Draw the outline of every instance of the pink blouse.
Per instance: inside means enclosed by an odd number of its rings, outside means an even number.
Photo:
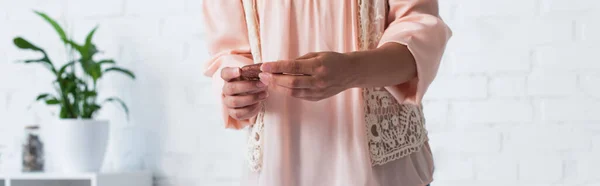
[[[386,186],[398,185],[407,186],[421,186],[432,182],[433,160],[429,146],[426,142],[421,150],[383,165],[371,166],[366,139],[361,89],[353,87],[327,99],[316,102],[307,101],[285,96],[278,92],[270,91],[266,103],[264,122],[264,152],[262,169],[258,172],[246,171],[243,181],[243,185],[278,186],[298,186],[302,185],[319,186],[346,186],[353,185]],[[292,59],[310,52],[326,51],[349,52],[358,50],[357,35],[357,0],[259,0],[258,7],[262,58],[265,62],[283,59]],[[399,102],[407,104],[419,104],[429,85],[435,77],[446,44],[452,33],[438,15],[438,5],[436,0],[389,0],[388,24],[379,44],[394,42],[407,45],[416,60],[418,76],[412,81],[402,84],[385,87]],[[216,92],[215,98],[221,99],[221,89],[224,83],[220,76],[220,70],[224,67],[236,67],[254,63],[251,56],[246,24],[242,4],[240,0],[204,0],[204,14],[209,48],[212,58],[207,62],[205,75],[212,76]],[[250,125],[249,121],[238,121],[228,116],[227,112],[222,112],[226,128],[240,129]]]

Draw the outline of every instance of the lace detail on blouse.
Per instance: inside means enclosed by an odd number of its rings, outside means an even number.
[[[263,103],[263,107],[257,116],[257,119],[255,124],[249,128],[249,132],[247,144],[247,157],[250,169],[255,172],[260,170],[262,167],[263,147],[262,149],[263,143],[264,123],[263,119],[264,119],[265,106]]]
[[[399,159],[419,150],[428,139],[426,130],[424,126],[424,117],[420,106],[408,104],[399,104],[393,96],[384,87],[363,89],[364,109],[365,116],[366,130],[372,166],[382,165],[388,162]],[[386,0],[359,0],[359,47],[362,51],[377,47],[380,39],[385,29],[387,10],[388,5]]]
[[[371,162],[373,166],[378,165],[382,165],[388,162],[399,159],[419,150],[428,139],[426,130],[424,127],[424,119],[421,107],[409,104],[399,104],[392,95],[383,88],[372,88],[368,89],[364,89],[363,94],[366,103],[364,107],[366,126],[366,131],[371,158]]]
[[[264,122],[265,104],[263,101],[262,108],[257,116],[254,124],[249,127],[249,130],[247,142],[247,153],[246,153],[249,166],[252,171],[259,171],[262,167],[263,145],[263,141]],[[257,0],[243,0],[243,5],[251,50],[252,55],[253,57],[254,63],[261,63],[262,61],[261,49],[259,33],[259,21],[257,11]]]

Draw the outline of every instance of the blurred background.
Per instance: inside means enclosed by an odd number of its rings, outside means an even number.
[[[600,186],[600,61],[596,55],[600,50],[600,0],[439,0],[441,16],[455,32],[449,43],[437,78],[426,95],[425,112],[436,168],[434,186]],[[94,26],[99,25],[93,40],[105,58],[114,58],[117,65],[135,72],[135,81],[117,73],[104,76],[99,83],[99,97],[119,96],[130,108],[129,121],[119,104],[106,104],[96,118],[109,120],[111,128],[103,171],[124,171],[151,170],[155,186],[181,185],[237,185],[243,168],[245,133],[224,129],[218,116],[217,100],[211,92],[210,79],[203,76],[203,63],[208,59],[201,16],[201,0],[0,0],[0,175],[21,171],[21,151],[26,125],[36,125],[51,128],[59,110],[34,101],[38,94],[52,91],[53,75],[41,66],[14,62],[18,60],[34,58],[40,54],[19,50],[13,43],[13,37],[21,36],[45,49],[54,62],[63,65],[69,59],[62,42],[49,24],[32,11],[41,11],[56,19],[76,41],[83,43],[86,35]]]

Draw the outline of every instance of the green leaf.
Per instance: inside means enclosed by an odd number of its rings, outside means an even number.
[[[128,119],[129,119],[129,110],[125,103],[120,99],[116,97],[112,97],[105,99],[102,104],[106,103],[107,102],[116,102],[120,103],[120,104],[124,110],[126,114]]]
[[[85,64],[87,64],[90,66],[87,66],[85,70],[87,74],[91,76],[93,81],[95,82],[101,77],[103,73],[102,74],[101,68],[99,64],[92,62],[94,61],[90,61]]]
[[[65,40],[64,42],[68,44],[82,55],[83,58],[84,55],[84,50],[83,46],[82,46],[71,40]]]
[[[104,70],[104,74],[105,73],[107,72],[114,71],[123,73],[128,76],[132,78],[133,79],[135,79],[135,75],[130,71],[122,68],[116,67],[111,67]]]
[[[80,60],[81,66],[86,74],[90,76],[94,82],[98,80],[102,75],[102,71],[100,65],[92,60],[90,59],[83,59],[83,58]]]
[[[95,46],[94,44],[93,46],[92,39],[95,33],[98,28],[98,25],[91,30],[86,37],[85,43],[83,47],[84,49],[85,55],[81,55],[86,57],[86,59],[91,59],[93,56],[97,51]]]
[[[58,99],[54,98],[52,99],[50,99],[46,100],[46,104],[51,105],[61,104],[60,103],[60,101]]]
[[[23,49],[28,49],[36,51],[44,52],[45,53],[43,49],[40,48],[28,41],[23,38],[19,37],[17,37],[13,39],[13,42],[18,48]]]
[[[52,95],[47,93],[43,93],[45,94],[40,94],[36,99],[36,101],[44,100],[47,105],[54,105],[61,104],[61,101]]]
[[[87,82],[86,82],[79,78],[77,78],[76,81],[76,83],[85,87],[87,91]]]
[[[91,43],[93,36],[98,28],[98,26],[95,26],[97,27],[93,27],[95,28],[91,30],[93,31],[90,31],[86,37],[85,44],[86,48],[90,46],[91,46],[92,43]]]
[[[96,104],[92,104],[87,107],[87,113],[82,116],[84,118],[92,118],[94,113],[101,109],[101,106]]]
[[[83,94],[86,98],[89,97],[93,97],[97,96],[97,92],[95,91],[84,91]]]
[[[42,52],[44,56],[44,57],[40,59],[30,60],[25,60],[21,62],[28,63],[42,63],[48,66],[46,67],[52,71],[52,72],[56,74],[56,70],[53,64],[48,57],[45,51],[42,49],[33,44],[26,40],[20,37],[16,37],[13,41],[16,46],[21,49],[27,49]]]
[[[106,64],[115,64],[115,61],[113,60],[102,60],[96,63],[99,65]]]
[[[67,108],[63,106],[62,108],[61,106],[60,113],[59,117],[65,119],[63,118],[68,118],[68,113]]]
[[[62,41],[67,42],[67,37],[65,32],[61,26],[53,19],[49,17],[49,16],[44,13],[37,11],[35,11],[35,13],[42,17],[46,22],[50,23],[55,30],[58,34],[60,37]]]
[[[37,96],[36,101],[38,101],[46,98],[52,95],[49,94],[47,93],[43,94],[41,94]]]
[[[68,108],[67,108],[63,106],[61,106],[59,118],[63,119],[67,118],[71,118],[73,119],[79,117],[76,115],[72,115],[74,114],[70,113],[69,112]]]
[[[56,74],[56,71],[53,64],[52,63],[47,57],[45,57],[41,59],[29,60],[19,61],[27,64],[30,63],[39,63],[43,64],[51,71],[55,74]]]
[[[74,96],[76,96],[74,91],[76,91],[78,87],[78,83],[77,79],[78,79],[74,74],[70,73],[65,76],[65,77],[61,79],[60,84],[61,90],[63,95],[67,95],[71,94]],[[68,98],[64,98],[62,99],[66,99]]]
[[[72,66],[75,62],[76,61],[72,61],[62,66],[59,70],[57,74],[58,78],[59,76],[60,78],[65,71],[67,67]]]
[[[95,28],[90,31],[86,37],[86,39],[84,45],[78,47],[78,50],[81,56],[80,62],[82,67],[87,75],[91,76],[94,82],[96,82],[102,75],[102,71],[100,67],[100,64],[95,63],[93,59],[93,57],[98,51],[96,47],[92,42],[92,39],[98,27],[97,25]]]
[[[28,60],[25,60],[21,62],[28,63],[38,63],[51,64],[47,58],[41,58],[43,59]]]
[[[101,52],[97,49],[96,45],[92,44],[91,44],[89,48],[87,48],[88,55],[90,58],[91,59],[96,53]]]

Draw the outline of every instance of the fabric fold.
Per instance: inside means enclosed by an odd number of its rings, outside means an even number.
[[[216,1],[214,0],[208,0],[203,2],[203,14],[207,39],[207,44],[211,58],[205,64],[204,76],[212,77],[213,83],[214,97],[222,101],[222,89],[224,82],[221,77],[221,70],[226,67],[239,67],[253,63],[247,32],[245,17],[242,5],[239,1],[223,0]],[[251,124],[249,120],[238,121],[229,116],[227,110],[222,102],[220,102],[221,111],[224,124],[226,128],[235,129],[241,129]],[[226,14],[224,8],[229,9]]]
[[[389,0],[388,26],[382,36],[378,46],[391,42],[402,44],[408,47],[416,62],[417,72],[417,77],[405,83],[397,85],[388,86],[384,87],[395,97],[398,102],[419,105],[430,84],[432,83],[435,77],[448,40],[452,37],[452,32],[439,16],[438,11],[438,5],[436,0],[423,0],[417,1],[395,0]]]

